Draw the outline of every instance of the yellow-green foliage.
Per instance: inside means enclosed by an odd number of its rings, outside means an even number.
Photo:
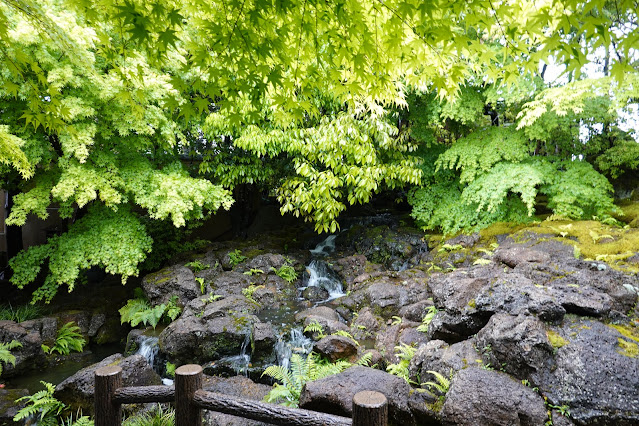
[[[548,339],[551,345],[556,349],[558,349],[569,344],[570,343],[556,332],[552,330],[547,330],[546,333]]]

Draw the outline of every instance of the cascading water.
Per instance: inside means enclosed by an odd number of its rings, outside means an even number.
[[[157,371],[158,367],[159,367],[156,359],[159,351],[158,338],[157,336],[148,336],[141,334],[138,339],[138,349],[136,353],[141,355],[147,360],[148,364],[152,367]]]
[[[329,294],[328,301],[345,295],[340,279],[327,262],[321,258],[327,256],[335,250],[335,242],[337,235],[329,235],[329,236],[317,245],[314,249],[310,250],[313,258],[306,269],[308,276],[305,287],[301,288],[301,291],[308,287],[319,287],[325,289]]]
[[[307,267],[307,271],[309,276],[307,284],[307,287],[315,286],[323,288],[328,291],[329,295],[328,301],[345,295],[341,282],[334,272],[330,267],[327,262],[317,259],[311,261]]]
[[[331,253],[335,250],[335,242],[337,235],[333,234],[334,235],[329,235],[326,239],[319,243],[315,248],[310,251],[313,256],[326,256]]]
[[[311,351],[313,347],[313,341],[304,335],[302,329],[298,327],[291,329],[289,333],[286,333],[280,336],[274,347],[278,365],[288,369],[290,363],[290,359],[294,352],[295,353],[304,356],[308,355]]]

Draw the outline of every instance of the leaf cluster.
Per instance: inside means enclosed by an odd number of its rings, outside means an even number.
[[[22,347],[22,344],[18,341],[12,340],[9,342],[0,342],[0,375],[2,374],[3,368],[2,364],[8,364],[15,365],[16,359],[14,355],[10,351],[14,349]]]
[[[80,328],[73,322],[69,322],[65,324],[57,331],[57,335],[53,347],[49,347],[43,344],[42,347],[43,351],[48,354],[55,352],[62,355],[67,355],[73,351],[82,352],[85,345],[86,341],[80,332]]]
[[[130,323],[132,327],[137,327],[141,322],[145,326],[149,325],[155,328],[162,318],[172,321],[176,319],[181,314],[182,310],[177,302],[178,298],[176,295],[172,295],[168,303],[152,306],[149,303],[145,298],[141,298],[129,299],[126,305],[119,309],[122,325],[126,322]]]

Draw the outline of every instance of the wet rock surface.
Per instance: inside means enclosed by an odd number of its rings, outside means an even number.
[[[452,382],[442,409],[443,424],[447,426],[460,425],[483,425],[488,426],[497,425],[541,426],[547,421],[546,408],[542,397],[516,380],[503,373],[475,368],[461,370],[454,378]]]
[[[161,378],[151,367],[143,356],[139,355],[133,355],[128,357],[124,357],[120,354],[116,354],[106,358],[100,362],[87,367],[80,370],[57,385],[54,396],[69,406],[72,411],[82,410],[85,414],[93,413],[94,408],[93,401],[93,397],[95,392],[94,379],[95,371],[99,368],[110,365],[119,365],[122,369],[122,378],[123,386],[142,386],[157,385],[161,384]]]
[[[410,387],[403,379],[381,371],[366,367],[354,366],[339,374],[305,384],[300,399],[300,408],[315,410],[350,417],[352,413],[352,398],[358,391],[371,390],[383,393],[389,401],[389,416],[393,424],[400,425],[409,423],[412,418],[408,404],[408,399]]]

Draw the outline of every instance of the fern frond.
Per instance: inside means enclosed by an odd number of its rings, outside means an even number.
[[[372,352],[371,354],[370,352],[365,354],[358,360],[357,360],[356,364],[361,366],[365,366],[369,367],[371,362],[372,362]]]

